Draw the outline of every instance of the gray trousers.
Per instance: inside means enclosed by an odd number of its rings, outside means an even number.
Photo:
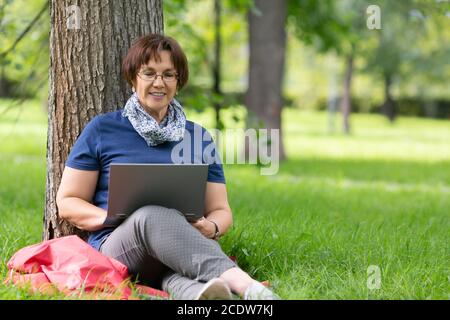
[[[222,251],[217,241],[205,237],[194,227],[188,223],[183,214],[176,210],[158,206],[144,206],[133,213],[109,235],[100,248],[100,252],[121,262],[127,266],[129,272],[133,279],[155,288],[161,289],[167,292],[175,299],[193,299],[202,288],[204,283],[220,275],[227,270],[237,265]]]

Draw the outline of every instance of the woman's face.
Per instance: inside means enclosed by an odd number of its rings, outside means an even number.
[[[159,53],[161,59],[158,63],[152,58],[146,65],[142,65],[135,80],[134,87],[138,96],[139,101],[149,114],[155,118],[159,122],[163,119],[166,114],[170,101],[172,100],[176,92],[177,86],[177,79],[170,81],[164,81],[162,75],[177,74],[171,59],[171,52],[164,50]],[[155,80],[146,80],[147,76],[156,74],[157,75]]]

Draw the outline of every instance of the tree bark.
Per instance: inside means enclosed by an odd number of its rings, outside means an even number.
[[[342,100],[341,105],[341,109],[343,117],[343,130],[345,134],[350,134],[351,129],[349,120],[351,112],[351,87],[353,71],[353,63],[354,55],[353,51],[348,54],[346,61],[346,70],[344,82],[344,91]]]
[[[392,79],[392,75],[387,73],[385,75],[384,73],[385,94],[385,100],[381,108],[383,113],[384,113],[391,123],[393,123],[395,119],[395,103],[392,97],[391,93]]]
[[[111,0],[89,1],[50,0],[51,21],[50,44],[50,78],[48,112],[47,169],[46,200],[44,219],[43,241],[75,233],[85,239],[86,233],[61,220],[58,216],[55,198],[67,157],[74,142],[84,127],[95,115],[115,110],[123,106],[130,94],[130,90],[121,78],[121,62],[133,40],[150,32],[163,33],[162,0],[132,0],[124,2]],[[80,14],[80,22],[79,29],[69,28],[68,20],[74,17],[66,10],[72,5],[78,5]]]
[[[257,129],[262,127],[269,129],[279,129],[280,133],[279,146],[274,146],[279,149],[280,161],[286,158],[282,137],[281,114],[283,105],[282,92],[282,84],[284,73],[286,38],[285,25],[287,12],[285,0],[255,0],[254,4],[257,9],[257,13],[253,10],[249,12],[249,43],[250,47],[249,64],[249,84],[245,99],[248,111],[247,122],[247,127]],[[248,147],[247,143],[244,151],[248,154]]]

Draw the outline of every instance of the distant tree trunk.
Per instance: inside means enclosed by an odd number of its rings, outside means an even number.
[[[249,84],[245,99],[248,111],[247,123],[247,127],[256,129],[261,127],[269,129],[280,129],[280,143],[277,147],[279,151],[280,161],[286,158],[282,137],[281,115],[283,106],[282,91],[282,83],[284,75],[284,71],[286,44],[286,36],[285,27],[287,11],[285,0],[255,0],[254,4],[260,14],[255,11],[249,11],[249,43],[250,47],[249,66]],[[246,145],[246,151],[248,154],[248,145]]]
[[[395,113],[395,102],[392,97],[391,93],[392,79],[392,75],[388,73],[384,73],[385,94],[385,100],[381,108],[382,111],[387,117],[391,123],[394,122],[396,114]]]
[[[215,57],[213,67],[213,76],[214,82],[213,89],[213,93],[216,97],[220,97],[222,93],[220,85],[221,85],[221,23],[221,5],[220,0],[214,0],[215,24]],[[216,129],[223,130],[223,124],[222,124],[220,115],[221,103],[215,100],[214,103],[215,115],[216,125]],[[218,141],[215,142],[218,143]]]
[[[338,108],[339,102],[338,86],[337,79],[337,72],[333,68],[330,70],[329,77],[328,98],[327,102],[328,118],[328,133],[335,133],[335,122],[336,112]]]
[[[5,68],[3,64],[1,64],[1,59],[0,61],[0,97],[8,97],[9,95],[9,93],[7,89],[7,81],[5,73]]]
[[[47,240],[75,233],[83,238],[87,235],[59,218],[55,198],[67,156],[74,142],[88,121],[98,114],[114,110],[123,106],[130,93],[125,82],[121,80],[120,62],[134,39],[151,32],[163,33],[162,0],[136,0],[131,3],[111,0],[93,1],[76,1],[79,5],[80,21],[79,30],[76,23],[77,12],[72,5],[74,1],[64,0],[50,0],[51,21],[50,44],[50,76],[48,118],[47,163],[46,204],[44,216],[44,226],[43,239]]]
[[[341,108],[343,119],[343,130],[345,134],[350,134],[351,129],[350,126],[350,120],[349,120],[351,112],[351,89],[353,70],[353,66],[354,52],[353,49],[346,59],[346,69],[344,83],[344,89],[343,96],[341,102]]]

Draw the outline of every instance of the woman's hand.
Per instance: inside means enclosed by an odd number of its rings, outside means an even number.
[[[215,234],[215,224],[207,219],[203,217],[194,222],[189,223],[198,230],[207,238],[211,239],[214,238]]]

